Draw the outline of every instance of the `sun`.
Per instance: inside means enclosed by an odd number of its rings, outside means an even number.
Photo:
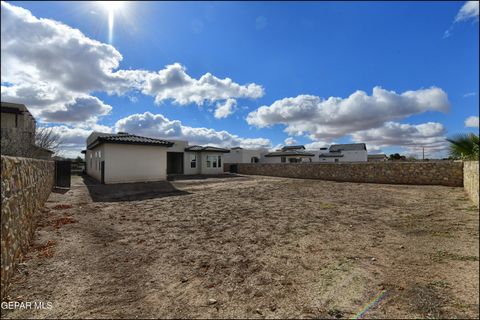
[[[120,10],[124,8],[125,6],[125,1],[98,1],[99,5],[105,9],[110,13],[111,12],[115,12]]]
[[[122,14],[124,10],[126,5],[129,2],[125,1],[97,1],[97,4],[107,11],[108,15],[108,40],[110,44],[113,44],[113,38],[115,19],[115,15],[118,14]]]

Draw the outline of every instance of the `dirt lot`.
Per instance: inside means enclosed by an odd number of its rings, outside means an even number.
[[[179,181],[157,185],[144,195],[139,186],[127,197],[128,187],[87,185],[77,176],[71,191],[51,195],[31,250],[19,271],[10,293],[12,301],[52,301],[52,309],[2,311],[2,317],[17,318],[45,317],[52,318],[191,318],[351,318],[384,289],[382,299],[363,316],[370,318],[439,318],[444,317],[479,318],[479,212],[467,199],[462,188],[431,186],[404,186],[344,183],[264,177],[244,177]]]

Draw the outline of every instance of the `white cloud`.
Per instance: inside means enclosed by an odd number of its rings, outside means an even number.
[[[88,96],[84,97],[76,97],[72,102],[66,103],[63,109],[54,111],[44,110],[40,113],[40,117],[46,121],[51,122],[96,122],[98,116],[106,115],[112,110],[111,106],[104,103],[96,97]]]
[[[235,99],[228,98],[224,103],[217,103],[216,109],[214,114],[215,118],[219,119],[221,118],[225,118],[234,113],[237,103]]]
[[[194,103],[201,106],[206,103],[223,102],[229,99],[248,98],[255,99],[264,95],[263,87],[253,83],[241,85],[228,78],[221,79],[208,72],[196,80],[186,73],[186,68],[178,63],[172,64],[157,72],[145,70],[117,70],[123,57],[114,47],[89,38],[80,31],[59,22],[49,19],[38,19],[27,10],[2,1],[1,6],[1,81],[10,85],[1,87],[2,100],[26,104],[35,116],[49,115],[41,120],[48,121],[52,118],[63,119],[67,122],[85,121],[108,113],[108,107],[96,98],[92,96],[93,92],[104,92],[121,95],[131,92],[140,92],[154,97],[157,104],[169,99],[181,105]],[[74,104],[79,100],[93,104]]]
[[[186,72],[185,66],[175,63],[156,73],[149,73],[146,77],[146,81],[143,85],[142,92],[149,95],[155,96],[156,103],[160,103],[165,100],[170,99],[179,104],[184,105],[194,103],[198,105],[202,105],[206,102],[224,101],[230,98],[258,98],[264,95],[263,87],[255,84],[239,85],[228,78],[220,79],[207,72],[197,80],[189,76]]]
[[[464,123],[466,128],[467,127],[479,128],[479,117],[477,116],[471,116],[467,118]]]
[[[465,98],[473,96],[477,95],[476,94],[476,92],[468,92],[470,93],[466,93],[462,96]]]
[[[182,125],[181,121],[177,120],[170,120],[160,114],[153,114],[149,112],[141,114],[133,114],[117,121],[115,125],[115,130],[151,137],[167,139],[174,139],[187,140],[191,144],[210,145],[222,147],[231,147],[240,146],[244,148],[251,148],[270,147],[271,143],[268,139],[260,138],[243,138],[225,131],[217,131],[213,129],[198,127],[191,127]]]
[[[432,152],[440,152],[446,150],[448,145],[445,139],[446,129],[441,123],[429,122],[416,125],[406,124],[402,124],[395,122],[388,122],[380,127],[356,132],[352,134],[352,139],[357,142],[363,142],[376,147],[376,148],[392,146],[399,146],[411,152],[416,152],[424,148]]]
[[[294,145],[298,142],[292,137],[289,137],[284,140],[285,145]]]
[[[455,22],[463,21],[471,19],[478,19],[479,15],[479,1],[467,1],[462,7],[458,13],[455,19]]]
[[[331,97],[325,100],[317,96],[305,95],[275,101],[272,105],[262,107],[248,114],[247,121],[250,125],[261,127],[268,127],[275,124],[282,124],[286,125],[285,131],[292,135],[309,135],[311,139],[316,140],[335,139],[361,130],[365,130],[382,126],[387,121],[398,120],[412,115],[430,111],[438,111],[445,112],[449,110],[450,104],[446,93],[442,90],[435,87],[413,91],[409,91],[399,94],[393,91],[388,91],[379,87],[375,87],[371,96],[362,91],[357,91],[346,98]]]
[[[333,142],[319,141],[314,141],[310,143],[304,145],[306,149],[311,150],[317,150],[321,148],[328,148],[332,143]]]

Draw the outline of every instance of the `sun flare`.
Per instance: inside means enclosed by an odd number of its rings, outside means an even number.
[[[99,5],[108,11],[109,13],[111,12],[115,12],[120,10],[125,7],[125,2],[123,1],[98,1]]]
[[[113,42],[113,37],[115,18],[115,14],[117,13],[121,13],[121,12],[125,7],[127,3],[127,1],[97,1],[97,2],[103,9],[107,11],[108,15],[108,35],[109,43],[112,44]]]

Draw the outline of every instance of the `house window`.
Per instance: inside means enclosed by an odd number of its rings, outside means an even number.
[[[258,157],[252,157],[251,159],[251,163],[258,163],[259,161]]]
[[[281,157],[281,162],[284,163],[286,162],[286,157]]]
[[[339,162],[339,159],[336,159],[333,161],[338,162]]]
[[[196,168],[197,156],[195,155],[191,155],[191,163],[190,161],[191,168]]]
[[[212,164],[212,156],[208,156],[207,154],[206,166],[207,168],[211,168]]]
[[[207,168],[215,168],[219,167],[220,168],[222,163],[221,156],[207,156],[207,165],[206,163]]]

